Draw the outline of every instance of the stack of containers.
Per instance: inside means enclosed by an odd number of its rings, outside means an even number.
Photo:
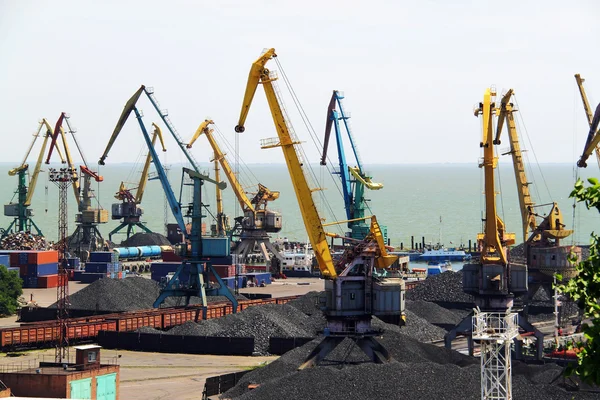
[[[58,251],[32,251],[27,254],[27,274],[29,281],[26,287],[32,288],[43,287],[55,287],[57,286],[39,286],[39,278],[52,275],[56,276],[56,282],[58,282],[57,274],[58,274]],[[21,254],[20,258],[25,254]]]
[[[111,278],[118,278],[120,270],[120,266],[117,253],[109,251],[105,251],[101,252],[91,252],[90,254],[89,261],[85,263],[85,272],[88,273],[101,274]]]
[[[58,252],[53,250],[46,251],[30,250],[17,250],[13,251],[0,251],[0,264],[4,264],[12,270],[18,270],[23,283],[23,288],[37,288],[39,278],[48,276],[57,275],[58,271]],[[47,277],[42,279],[46,281]],[[51,282],[54,279],[50,278]],[[6,258],[8,255],[8,261]]]

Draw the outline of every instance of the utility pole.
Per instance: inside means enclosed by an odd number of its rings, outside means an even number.
[[[58,231],[58,242],[59,264],[58,275],[59,283],[57,287],[57,310],[58,338],[55,353],[55,363],[69,362],[68,320],[69,297],[67,268],[68,264],[67,254],[68,248],[68,205],[67,190],[73,183],[73,181],[77,175],[75,169],[71,168],[63,168],[57,169],[51,168],[49,171],[49,180],[55,183],[59,189],[59,208]]]

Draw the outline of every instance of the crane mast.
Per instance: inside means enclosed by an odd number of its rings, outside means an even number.
[[[363,239],[369,232],[369,228],[364,219],[367,206],[365,196],[365,188],[376,191],[384,187],[381,183],[372,182],[370,177],[364,173],[356,144],[348,123],[349,115],[345,112],[342,101],[344,97],[339,91],[334,90],[328,106],[324,143],[321,161],[321,165],[327,165],[327,151],[332,125],[335,129],[339,167],[339,173],[341,180],[348,227],[351,231],[348,236],[354,239]],[[340,120],[343,122],[356,163],[355,167],[349,167],[345,154]],[[387,241],[387,230],[386,226],[381,226],[386,243]]]
[[[315,365],[342,341],[346,337],[353,337],[359,346],[377,363],[386,362],[389,358],[387,351],[374,338],[374,332],[371,326],[371,317],[377,315],[401,324],[404,307],[403,300],[404,281],[400,278],[381,279],[377,276],[376,259],[381,255],[380,240],[381,232],[375,218],[371,218],[371,234],[350,250],[353,254],[343,258],[349,262],[335,266],[326,240],[327,238],[308,183],[296,147],[300,144],[281,105],[282,101],[274,83],[277,76],[265,67],[266,62],[277,55],[271,47],[252,64],[238,122],[235,131],[239,133],[246,131],[244,125],[254,96],[259,83],[263,86],[278,137],[261,141],[261,148],[281,147],[284,155],[306,229],[322,274],[325,279],[326,304],[325,309],[327,325],[325,338],[308,357],[300,369]],[[389,295],[386,310],[380,300]],[[382,292],[384,287],[390,291],[386,293]]]
[[[70,125],[70,116],[62,111],[57,121],[52,142],[56,146],[59,135],[63,145],[68,170],[72,175],[71,181],[75,198],[78,205],[78,212],[75,219],[76,229],[68,238],[67,248],[73,251],[83,262],[87,260],[89,253],[104,248],[104,240],[98,228],[98,224],[108,223],[108,211],[101,208],[93,208],[92,201],[95,197],[92,187],[92,179],[96,182],[103,182],[103,177],[87,167],[82,150],[77,141],[75,134],[76,130]],[[79,174],[74,164],[68,143],[66,132],[62,126],[64,122],[67,126],[69,131],[75,143],[79,154],[83,162],[79,169]],[[49,164],[52,154],[51,146],[45,164]]]
[[[224,173],[229,181],[243,213],[241,224],[240,240],[235,245],[234,254],[238,254],[241,263],[245,260],[249,252],[258,244],[266,261],[271,261],[267,249],[281,261],[283,257],[271,242],[268,233],[280,232],[282,225],[282,218],[281,213],[267,209],[268,202],[279,198],[279,192],[273,192],[259,183],[257,195],[250,199],[238,180],[225,155],[221,150],[213,135],[213,129],[208,127],[215,122],[207,119],[201,123],[186,148],[191,148],[193,144],[200,135],[205,135],[215,154],[215,162],[219,162]],[[274,273],[279,274],[280,272],[278,268]]]
[[[154,304],[155,309],[159,307],[167,297],[173,296],[184,297],[187,306],[192,296],[197,296],[202,299],[203,311],[203,318],[206,318],[207,303],[206,298],[207,294],[226,296],[231,301],[234,312],[237,312],[237,301],[213,267],[211,263],[202,256],[201,222],[202,214],[201,184],[205,181],[219,185],[223,190],[227,185],[223,182],[217,182],[190,169],[184,168],[183,173],[189,175],[193,182],[193,199],[187,211],[192,221],[191,231],[188,232],[184,219],[181,202],[177,200],[169,182],[164,168],[158,156],[143,122],[142,117],[135,104],[143,89],[143,85],[127,102],[105,149],[99,161],[102,166],[130,114],[134,112],[157,173],[173,215],[179,227],[185,238],[185,242],[178,245],[178,251],[182,256],[184,261],[178,268],[174,275],[163,289]],[[187,285],[183,286],[179,284],[179,277],[183,270],[189,267],[190,279]],[[217,281],[218,286],[212,286],[208,281],[208,274],[210,270]]]

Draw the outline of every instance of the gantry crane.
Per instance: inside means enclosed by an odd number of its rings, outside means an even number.
[[[354,239],[363,239],[369,232],[369,227],[363,218],[367,208],[365,193],[365,188],[372,190],[378,190],[383,188],[383,184],[374,182],[366,174],[363,168],[355,141],[348,123],[349,115],[345,112],[342,101],[344,97],[340,91],[334,90],[327,109],[327,116],[321,161],[321,165],[327,165],[327,152],[332,125],[335,129],[339,167],[339,173],[341,180],[348,227],[351,231],[346,235]],[[350,142],[351,148],[357,165],[353,167],[348,165],[344,149],[342,129],[339,120],[343,121],[344,127]],[[387,227],[381,226],[384,237],[387,243]]]
[[[575,76],[582,100],[588,123],[590,128],[582,156],[577,163],[578,167],[587,167],[587,160],[594,151],[596,154],[599,167],[600,167],[600,131],[599,127],[600,123],[600,102],[595,111],[594,115],[592,115],[591,110],[583,84],[584,80],[579,74],[575,74]]]
[[[527,293],[528,283],[527,266],[509,262],[509,256],[508,247],[515,243],[516,234],[507,232],[504,223],[497,213],[496,202],[495,173],[498,160],[494,153],[494,143],[493,118],[496,111],[495,100],[495,90],[488,88],[484,94],[484,99],[474,111],[476,117],[481,116],[483,121],[483,134],[480,146],[483,150],[483,158],[479,165],[484,171],[485,208],[484,231],[477,236],[479,250],[481,254],[478,262],[463,265],[463,288],[464,292],[473,296],[476,307],[483,312],[509,313],[514,305],[514,297]],[[448,348],[458,332],[465,333],[472,333],[472,320],[473,314],[469,314],[459,325],[445,335],[445,343]],[[537,339],[537,351],[540,358],[543,345],[543,335],[538,331],[526,320],[525,316],[520,316],[519,325],[528,332],[534,332]],[[468,338],[469,350],[472,355],[472,338]]]
[[[78,205],[78,212],[75,219],[76,229],[68,239],[68,249],[85,262],[90,252],[96,251],[104,248],[105,243],[97,225],[108,222],[108,211],[101,208],[93,207],[92,202],[95,197],[92,187],[92,179],[96,182],[103,182],[103,177],[91,170],[88,166],[84,155],[75,135],[76,131],[70,124],[70,116],[63,112],[56,123],[52,144],[56,145],[59,135],[62,141],[67,165],[72,174],[72,183],[75,199]],[[83,163],[78,170],[74,164],[69,147],[66,133],[62,126],[64,122],[67,126],[68,131],[73,139]],[[49,165],[52,154],[51,146],[45,163]]]
[[[581,248],[572,246],[560,246],[560,240],[570,236],[574,231],[566,229],[561,212],[556,202],[546,204],[536,205],[531,198],[529,187],[531,183],[527,178],[514,117],[513,113],[518,112],[511,101],[514,91],[510,89],[503,96],[496,110],[497,124],[494,145],[501,145],[502,128],[506,125],[510,143],[510,153],[512,158],[522,219],[522,224],[525,254],[527,262],[529,278],[529,297],[533,296],[541,286],[551,298],[554,294],[552,287],[554,274],[558,272],[565,278],[571,278],[575,270],[569,262],[570,253],[581,256]],[[545,216],[537,214],[535,209],[542,206],[551,206],[550,211]]]
[[[176,198],[169,182],[164,168],[158,156],[143,122],[141,114],[137,108],[136,103],[143,89],[139,89],[127,102],[112,134],[106,148],[99,161],[99,165],[104,165],[108,154],[129,116],[133,111],[137,119],[153,163],[169,204],[171,211],[185,238],[185,242],[178,245],[177,247],[184,260],[154,303],[154,307],[158,308],[168,296],[174,296],[185,297],[185,303],[189,305],[190,297],[197,296],[201,298],[205,320],[207,307],[206,294],[225,296],[231,301],[234,313],[237,309],[237,301],[231,292],[207,259],[203,257],[202,248],[201,225],[202,212],[201,186],[205,181],[220,185],[223,190],[226,186],[226,182],[217,182],[195,171],[185,168],[183,172],[192,178],[194,190],[192,203],[187,207],[188,215],[192,221],[191,231],[187,230],[182,210],[181,199]],[[182,271],[189,268],[189,281],[184,287],[179,282],[179,277]],[[218,282],[216,286],[212,285],[207,278],[210,271]],[[190,245],[188,251],[188,241]]]
[[[263,85],[278,137],[261,141],[262,148],[282,147],[283,152],[299,205],[307,233],[315,253],[322,276],[326,279],[325,284],[326,299],[325,312],[327,323],[324,340],[315,348],[301,368],[315,365],[346,337],[352,337],[356,342],[374,362],[385,362],[389,357],[386,350],[374,339],[375,333],[371,326],[371,320],[373,315],[390,317],[400,324],[404,308],[404,281],[399,278],[382,278],[378,276],[378,268],[386,268],[398,259],[386,253],[381,231],[375,217],[371,217],[371,229],[366,238],[350,250],[353,254],[342,259],[348,261],[334,264],[327,242],[327,238],[299,157],[296,146],[300,144],[282,106],[282,101],[274,83],[276,75],[264,66],[275,55],[275,50],[271,48],[258,58],[252,65],[249,75],[236,132],[240,133],[245,131],[244,125],[259,82]]]
[[[38,235],[43,235],[40,229],[31,218],[34,214],[33,209],[30,208],[36,186],[48,140],[52,138],[53,132],[52,128],[46,119],[41,120],[32,141],[20,166],[12,169],[8,171],[9,176],[18,176],[18,185],[15,194],[17,197],[17,202],[4,205],[4,215],[10,217],[15,217],[8,228],[0,230],[2,237],[14,232],[31,232],[33,228]],[[27,180],[27,174],[29,170],[29,166],[27,160],[43,128],[46,128],[45,133],[42,134],[43,138],[42,146],[39,153],[36,164],[29,182]],[[63,155],[57,147],[60,158],[64,162]]]
[[[122,202],[120,203],[112,203],[112,220],[121,220],[121,224],[109,233],[109,240],[112,240],[112,236],[127,227],[126,236],[127,240],[134,231],[136,226],[147,233],[153,232],[140,220],[143,213],[143,209],[140,205],[142,201],[148,179],[150,167],[152,161],[150,152],[148,152],[145,161],[137,188],[135,195],[132,193],[132,189],[126,188],[125,183],[121,182],[119,190],[114,197]],[[154,129],[151,140],[152,146],[155,146],[157,138],[159,139],[162,147],[162,152],[166,151],[161,129],[154,123],[152,125]]]
[[[283,257],[271,242],[268,233],[276,233],[282,229],[282,217],[280,212],[268,209],[268,203],[275,200],[279,197],[279,192],[270,190],[262,184],[258,185],[257,193],[250,199],[236,177],[227,159],[217,143],[213,135],[213,129],[209,126],[215,122],[207,119],[201,123],[187,146],[189,149],[201,134],[205,134],[215,154],[215,160],[219,162],[233,190],[243,212],[243,218],[241,222],[241,233],[233,253],[239,256],[240,262],[244,262],[249,252],[253,250],[257,244],[266,260],[271,261],[267,249],[281,261]]]

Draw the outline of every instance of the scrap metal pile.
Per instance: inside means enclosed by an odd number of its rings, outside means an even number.
[[[46,240],[44,236],[37,235],[26,232],[16,232],[18,233],[13,233],[6,236],[0,241],[0,249],[5,250],[49,250],[53,249],[54,244]]]

